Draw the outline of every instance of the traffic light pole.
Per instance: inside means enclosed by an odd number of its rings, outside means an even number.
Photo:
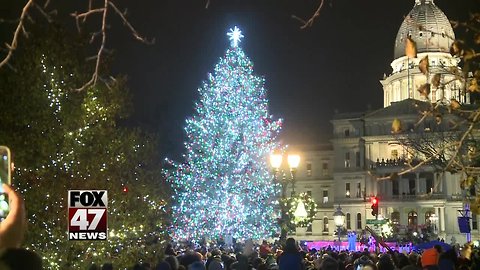
[[[375,217],[375,220],[378,221],[378,207],[379,201],[377,197],[376,196],[371,199],[372,204],[371,206],[372,210],[372,215],[376,216]],[[379,242],[376,238],[375,241],[375,250],[378,255],[379,249]],[[375,228],[378,228],[378,222],[375,222]]]

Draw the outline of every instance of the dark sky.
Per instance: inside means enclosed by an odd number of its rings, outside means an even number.
[[[154,45],[145,45],[135,41],[117,19],[112,19],[107,42],[108,47],[115,50],[116,59],[113,65],[114,73],[128,74],[130,88],[134,96],[135,109],[133,124],[158,132],[162,137],[162,154],[171,157],[179,156],[183,149],[183,128],[186,117],[192,115],[194,102],[198,99],[197,89],[229,46],[226,34],[228,29],[236,25],[241,29],[245,37],[241,45],[254,64],[255,74],[265,76],[271,114],[285,120],[281,139],[289,144],[326,142],[332,132],[329,121],[335,111],[364,111],[369,105],[373,108],[380,108],[383,104],[383,93],[379,81],[385,73],[390,74],[395,36],[405,15],[412,9],[415,0],[327,0],[321,14],[312,27],[301,31],[299,22],[292,18],[293,14],[303,18],[311,16],[319,2],[312,0],[212,0],[207,10],[203,0],[144,0],[140,1],[120,0],[115,2],[117,6],[127,8],[130,21],[140,33],[157,41]],[[468,15],[468,11],[480,8],[480,0],[434,0],[450,19]]]

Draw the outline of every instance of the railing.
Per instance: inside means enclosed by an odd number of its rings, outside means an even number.
[[[377,161],[371,164],[371,169],[375,169],[385,167],[389,167],[408,166],[408,165],[413,166],[417,165],[421,162],[418,160],[408,160],[404,158],[384,159],[386,158],[378,159],[377,157]]]
[[[429,194],[431,193],[427,194],[414,194],[392,195],[382,195],[381,197],[377,195],[380,199],[385,200],[400,201],[398,200],[407,201],[428,200],[439,200],[458,201],[462,201],[463,199],[463,195],[459,194],[449,194],[437,193]]]

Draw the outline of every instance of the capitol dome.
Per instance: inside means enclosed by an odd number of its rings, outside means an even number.
[[[410,36],[416,43],[417,49],[417,53],[428,52],[442,52],[449,53],[449,49],[455,38],[451,24],[445,14],[435,5],[433,0],[415,0],[415,4],[413,8],[405,18],[397,34],[395,42],[394,54],[394,58],[397,59],[405,55],[405,46],[407,37]]]

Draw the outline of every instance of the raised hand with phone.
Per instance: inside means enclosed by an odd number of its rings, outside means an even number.
[[[26,228],[26,213],[23,199],[11,186],[11,175],[12,167],[11,156],[9,148],[5,146],[0,146],[0,250],[11,248],[19,248],[22,244]]]
[[[2,185],[3,183],[11,185],[11,154],[9,148],[5,146],[0,146],[0,222],[7,217],[9,210],[9,204],[7,195],[4,191]]]

